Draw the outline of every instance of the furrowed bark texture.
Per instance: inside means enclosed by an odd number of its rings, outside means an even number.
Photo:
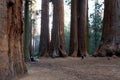
[[[78,17],[78,56],[86,56],[87,54],[87,46],[86,42],[87,38],[87,0],[78,0],[78,4],[77,2],[78,6],[78,9],[77,7],[78,15],[77,13]]]
[[[54,9],[53,10],[54,14],[53,12],[53,26],[52,31],[51,46],[51,53],[50,51],[51,55],[51,56],[55,57],[56,56],[63,56],[63,57],[67,56],[65,49],[65,44],[64,40],[65,42],[64,37],[64,1],[62,0],[53,0]]]
[[[87,35],[87,27],[86,29],[87,25],[87,0],[72,0],[71,5],[71,24],[70,39],[70,50],[69,55],[74,57],[81,56],[86,56],[87,54],[87,46],[86,42],[87,38],[86,39]]]
[[[104,17],[103,30],[101,43],[98,49],[95,54],[95,56],[103,56],[101,57],[107,56],[111,56],[115,55],[120,56],[120,0],[111,0],[113,1],[109,0],[105,0],[105,6]]]
[[[78,39],[77,28],[78,30],[77,25],[77,0],[72,0],[71,3],[71,21],[70,34],[70,43],[69,56],[77,57],[78,51]]]
[[[0,80],[7,80],[6,76],[7,77],[10,77],[9,60],[8,53],[8,42],[7,27],[7,21],[6,23],[7,17],[7,13],[6,0],[1,0],[0,3],[0,12],[1,10],[0,15]]]
[[[42,11],[41,24],[41,30],[40,43],[40,49],[39,53],[40,51],[40,56],[49,56],[48,52],[49,54],[48,50],[49,52],[49,41],[50,43],[49,34],[49,0],[42,0]]]
[[[0,1],[1,5],[0,3],[0,11],[1,9],[0,18],[0,80],[13,80],[13,77],[16,77],[23,74],[27,72],[26,67],[24,63],[23,53],[22,46],[22,34],[23,30],[22,25],[22,0],[2,0],[3,1]]]

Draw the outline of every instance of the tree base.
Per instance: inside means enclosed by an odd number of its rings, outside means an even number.
[[[118,43],[109,43],[105,44],[105,42],[103,45],[102,43],[94,54],[93,56],[98,57],[104,57],[108,56],[111,57],[115,55],[120,57],[120,44]]]

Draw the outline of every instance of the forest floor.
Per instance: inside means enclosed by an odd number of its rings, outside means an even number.
[[[40,62],[34,63],[27,63],[28,70],[28,74],[19,79],[20,80],[120,80],[120,58],[110,58],[110,60],[109,60],[106,58],[93,58],[89,57],[82,60],[80,59],[82,58],[73,58],[69,57],[67,58],[57,58],[53,59],[49,58],[42,58],[38,61]]]

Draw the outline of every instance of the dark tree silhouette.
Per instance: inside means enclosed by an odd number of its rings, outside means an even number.
[[[50,43],[49,34],[49,0],[42,0],[42,10],[41,23],[41,30],[40,43],[40,51],[39,49],[40,56],[49,56],[49,53],[48,55],[49,52],[48,53],[49,50],[49,41]]]

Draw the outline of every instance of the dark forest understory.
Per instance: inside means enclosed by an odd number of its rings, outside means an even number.
[[[28,74],[23,77],[20,79],[18,80],[119,80],[120,78],[120,58],[111,57],[109,61],[108,58],[93,58],[89,57],[82,60],[80,59],[82,58],[73,58],[69,57],[67,58],[57,58],[53,59],[49,58],[41,58],[38,63],[27,63],[28,69]]]

